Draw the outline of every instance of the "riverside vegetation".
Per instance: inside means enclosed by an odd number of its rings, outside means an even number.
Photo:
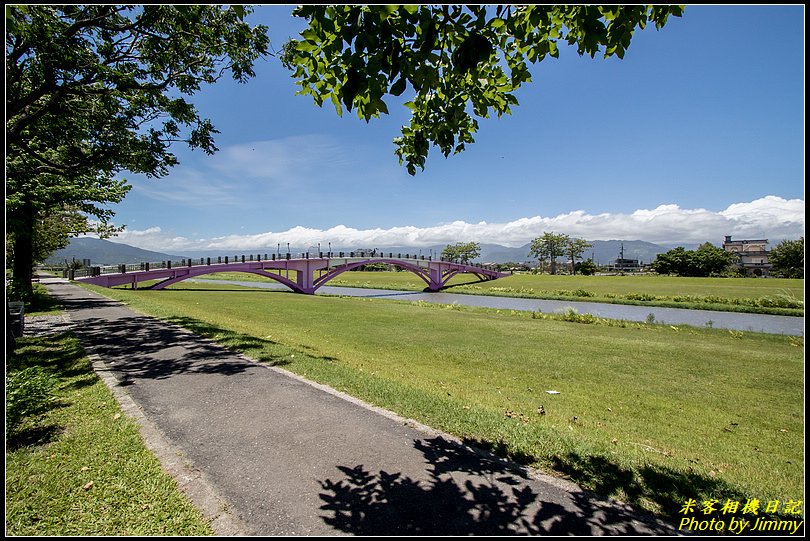
[[[283,291],[253,290],[222,284],[180,283],[160,292],[83,286],[128,304],[132,308],[182,326],[262,362],[278,366],[462,438],[466,442],[569,479],[604,496],[614,497],[675,521],[685,499],[781,500],[803,499],[804,338],[724,330],[622,322],[569,314],[557,315],[382,300],[297,295]]]

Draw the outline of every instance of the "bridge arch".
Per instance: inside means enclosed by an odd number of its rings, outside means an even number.
[[[209,269],[192,267],[188,273],[170,278],[153,285],[150,289],[162,289],[171,285],[190,278],[207,274],[215,274],[223,272],[241,272],[254,274],[275,280],[288,287],[297,293],[306,293],[296,282],[280,275],[271,273],[258,269],[225,269],[212,271]]]
[[[383,263],[407,270],[415,274],[425,282],[429,289],[432,285],[431,278],[429,272],[424,268],[404,261],[392,259],[375,259],[344,264],[334,268],[313,281],[314,291],[341,274],[359,267],[372,263]]]

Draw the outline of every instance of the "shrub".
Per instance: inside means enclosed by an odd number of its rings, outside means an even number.
[[[56,399],[55,389],[58,381],[40,366],[34,366],[8,373],[6,379],[6,429],[8,434],[14,431],[26,417],[39,414],[48,410]]]
[[[582,290],[581,288],[574,291],[573,290],[573,295],[577,297],[592,297],[596,295],[591,291],[583,289]]]
[[[643,293],[632,293],[625,296],[628,300],[650,301],[657,300],[654,295]]]

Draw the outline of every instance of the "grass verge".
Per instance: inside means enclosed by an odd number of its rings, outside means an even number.
[[[211,535],[213,531],[200,514],[179,491],[174,480],[162,470],[156,458],[143,444],[136,424],[121,414],[117,403],[105,385],[94,373],[90,362],[72,332],[52,335],[20,338],[16,349],[7,360],[7,395],[9,377],[26,370],[47,377],[53,384],[53,395],[38,412],[25,415],[6,435],[6,534],[17,536],[142,536]]]
[[[86,286],[131,307],[181,325],[256,359],[272,359],[273,363],[516,460],[567,477],[584,487],[675,520],[684,500],[788,501],[803,500],[804,429],[803,338],[674,326],[648,325],[588,318],[572,320],[509,311],[367,299],[306,296],[274,291],[228,290],[222,286],[178,285],[163,291],[112,290]]]

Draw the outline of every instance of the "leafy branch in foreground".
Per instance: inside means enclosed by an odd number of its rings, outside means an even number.
[[[403,6],[377,5],[304,5],[292,13],[309,21],[300,39],[287,42],[281,59],[301,87],[299,94],[310,95],[319,106],[330,100],[340,116],[344,107],[367,121],[389,112],[384,96],[400,97],[409,89],[413,97],[405,103],[413,115],[395,142],[400,163],[405,162],[409,173],[414,176],[417,167],[424,169],[430,145],[436,145],[445,156],[463,151],[478,130],[478,118],[511,114],[511,107],[519,104],[513,93],[531,78],[528,66],[559,55],[559,41],[575,46],[579,55],[623,58],[636,29],[652,23],[660,30],[671,16],[682,16],[683,6],[650,6],[536,5],[514,6],[413,5]]]

